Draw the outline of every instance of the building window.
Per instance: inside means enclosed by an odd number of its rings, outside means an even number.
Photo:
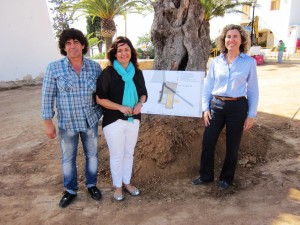
[[[279,10],[280,8],[280,0],[271,0],[271,6],[270,10]]]

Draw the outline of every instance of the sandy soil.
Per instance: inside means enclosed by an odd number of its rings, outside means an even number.
[[[198,175],[200,150],[203,128],[201,119],[143,115],[139,139],[136,149],[133,182],[142,190],[142,195],[138,197],[125,196],[125,201],[116,203],[112,198],[113,192],[109,168],[108,150],[100,127],[99,140],[99,187],[103,193],[103,199],[97,202],[91,199],[84,187],[84,159],[81,147],[78,156],[79,190],[77,198],[67,209],[57,207],[63,190],[60,153],[57,140],[48,140],[43,133],[43,123],[40,118],[41,86],[27,86],[0,92],[0,122],[1,126],[0,141],[0,224],[90,224],[141,224],[146,225],[163,224],[240,225],[300,225],[300,131],[300,111],[294,116],[300,105],[300,63],[296,61],[288,61],[283,64],[269,63],[258,67],[260,87],[260,96],[259,115],[252,130],[244,134],[241,147],[235,183],[228,191],[222,193],[218,192],[217,180],[208,186],[193,186],[190,181]],[[216,164],[216,179],[219,174],[224,153],[225,138],[223,132],[217,145]]]

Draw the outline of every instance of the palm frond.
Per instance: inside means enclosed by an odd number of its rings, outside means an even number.
[[[97,16],[103,19],[114,19],[118,15],[124,15],[130,13],[134,13],[145,14],[149,12],[153,11],[153,7],[151,5],[151,0],[79,0],[74,3],[70,1],[64,3],[64,9],[74,14],[76,12],[80,12],[80,16],[85,15],[89,15],[95,17]]]
[[[237,7],[243,5],[249,5],[251,6],[253,4],[252,1],[245,1],[233,0],[235,1],[229,0],[199,0],[200,3],[204,9],[204,20],[208,21],[215,17],[219,17],[220,15],[222,18],[225,14],[226,13],[243,13],[242,11],[235,9]]]

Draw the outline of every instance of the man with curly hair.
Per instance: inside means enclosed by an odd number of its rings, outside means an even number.
[[[78,188],[76,160],[79,137],[80,137],[86,159],[85,175],[86,179],[86,187],[92,198],[98,200],[103,196],[97,187],[98,157],[97,145],[98,135],[98,122],[102,115],[102,111],[99,105],[97,105],[95,100],[96,82],[102,70],[98,63],[84,57],[88,50],[88,43],[87,39],[80,30],[72,28],[63,31],[60,36],[59,41],[59,46],[61,54],[65,57],[49,64],[44,78],[42,90],[42,115],[45,125],[45,132],[48,138],[53,139],[57,137],[56,128],[52,120],[55,113],[54,108],[54,104],[56,104],[58,123],[58,135],[62,157],[62,166],[65,191],[61,200],[59,206],[63,208],[67,206],[73,201],[77,194]]]

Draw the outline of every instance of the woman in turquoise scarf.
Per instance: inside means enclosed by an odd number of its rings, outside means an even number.
[[[132,174],[134,149],[137,141],[141,116],[141,110],[143,105],[147,99],[147,92],[144,79],[142,72],[138,67],[137,58],[137,54],[130,40],[125,37],[117,37],[113,43],[107,54],[110,65],[104,69],[98,79],[97,83],[96,100],[103,108],[103,120],[102,124],[103,132],[109,148],[110,156],[110,167],[114,188],[115,186],[114,199],[120,201],[124,199],[123,188],[132,196],[138,196],[140,193],[139,189],[130,183]]]

